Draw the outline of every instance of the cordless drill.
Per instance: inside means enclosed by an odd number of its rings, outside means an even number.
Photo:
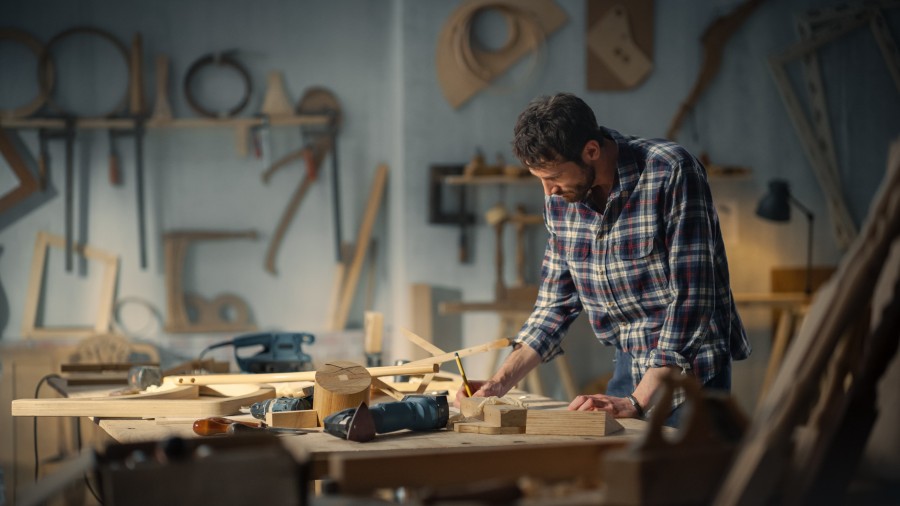
[[[392,432],[404,429],[416,431],[425,431],[438,430],[446,427],[449,417],[449,406],[446,396],[416,395],[407,395],[401,401],[382,403],[369,408],[364,401],[356,408],[350,408],[328,415],[324,420],[324,431],[334,436],[351,441],[364,442],[374,439],[376,434]]]

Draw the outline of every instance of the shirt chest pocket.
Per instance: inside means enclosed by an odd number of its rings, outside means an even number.
[[[655,300],[659,301],[668,300],[669,272],[666,253],[653,235],[647,236],[624,236],[613,242],[607,268],[608,274],[607,278],[614,289],[620,293],[626,293],[638,300],[646,301]]]
[[[556,250],[559,255],[570,263],[583,261],[587,258],[591,251],[592,245],[592,239],[584,237],[564,237],[554,236]]]

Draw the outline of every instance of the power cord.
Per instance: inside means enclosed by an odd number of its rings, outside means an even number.
[[[34,481],[37,482],[39,477],[40,462],[38,447],[38,431],[37,422],[38,418],[36,415],[33,419],[33,447],[35,467],[34,468]],[[38,381],[33,398],[38,399],[40,390],[44,383],[52,379],[61,379],[61,375],[54,373],[45,375]],[[75,430],[76,445],[79,455],[83,445],[81,435],[81,431],[80,418],[76,418],[76,432]],[[89,481],[87,473],[84,473],[83,478],[86,486],[97,502],[102,505],[103,502]]]
[[[100,505],[104,504],[102,500],[97,493],[91,483],[88,476],[87,472],[83,473],[83,478],[85,485],[95,499]],[[82,450],[81,425],[81,418],[77,416],[76,421],[76,444],[79,455]]]
[[[33,419],[33,442],[34,460],[35,464],[34,469],[34,481],[37,482],[39,475],[39,470],[40,464],[38,448],[38,437],[37,422],[38,418],[36,415]],[[50,379],[61,379],[61,375],[54,373],[45,375],[38,381],[33,398],[38,399],[39,393],[42,385]]]

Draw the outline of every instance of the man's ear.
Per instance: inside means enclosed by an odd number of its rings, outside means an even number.
[[[597,140],[591,139],[585,145],[582,151],[582,158],[585,163],[587,163],[598,160],[600,157],[601,152],[601,148],[600,144]]]

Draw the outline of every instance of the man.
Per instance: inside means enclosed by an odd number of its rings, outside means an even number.
[[[491,380],[470,382],[477,396],[503,396],[534,367],[562,353],[561,342],[570,324],[585,309],[597,338],[604,344],[616,346],[615,370],[606,394],[578,395],[569,406],[570,410],[604,410],[617,417],[644,417],[663,375],[672,369],[695,376],[705,388],[730,390],[732,361],[749,357],[750,347],[732,298],[726,255],[705,171],[700,162],[679,145],[666,141],[625,137],[610,129],[599,127],[592,110],[579,98],[568,93],[534,99],[519,116],[514,131],[513,153],[542,183],[545,194],[545,223],[550,236],[543,260],[541,287],[532,313],[518,334],[516,346]],[[666,424],[676,426],[684,393],[677,393]]]

